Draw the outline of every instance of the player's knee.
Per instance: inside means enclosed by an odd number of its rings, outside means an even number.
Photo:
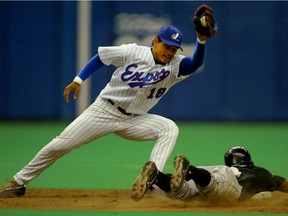
[[[173,129],[174,133],[173,131],[175,137],[178,137],[179,131],[179,129],[177,125],[173,122]]]
[[[56,138],[52,140],[52,141],[42,148],[41,153],[47,157],[61,156],[72,150],[71,146],[68,145],[69,141],[68,139],[62,140],[57,137]]]
[[[175,139],[177,138],[179,133],[179,129],[175,122],[174,123],[171,119],[171,121],[169,121],[169,125],[168,123],[166,129],[168,136],[171,136],[171,138],[175,138]]]
[[[47,146],[43,147],[41,151],[40,151],[43,156],[48,158],[57,156],[58,155],[62,156],[63,155],[65,154],[67,150],[64,148],[60,148],[60,146],[50,145],[45,145]]]

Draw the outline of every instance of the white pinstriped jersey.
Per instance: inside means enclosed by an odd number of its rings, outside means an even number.
[[[136,44],[127,44],[119,46],[99,47],[98,50],[99,55],[102,62],[107,65],[113,65],[118,67],[113,74],[111,80],[101,92],[99,97],[106,99],[111,99],[119,106],[125,109],[128,113],[141,114],[148,112],[152,107],[156,105],[161,98],[173,85],[189,76],[182,76],[178,77],[180,61],[185,57],[182,55],[176,55],[170,63],[165,65],[155,64],[151,49],[150,47],[144,46],[140,46]]]

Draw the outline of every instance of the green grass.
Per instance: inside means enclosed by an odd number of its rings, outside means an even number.
[[[164,171],[168,172],[172,172],[172,161],[175,154],[184,153],[194,165],[208,165],[223,164],[223,157],[224,153],[230,146],[239,145],[246,146],[250,151],[256,164],[263,166],[275,173],[285,176],[287,172],[288,157],[286,155],[288,148],[288,124],[280,123],[179,123],[180,132],[177,144],[168,161]],[[63,188],[122,188],[130,188],[130,186],[142,166],[148,160],[154,141],[144,142],[138,142],[129,140],[125,140],[113,134],[111,134],[94,141],[71,152],[60,159],[37,178],[30,183],[30,187]],[[62,131],[69,124],[66,122],[0,122],[0,127],[1,147],[2,151],[0,161],[1,174],[0,181],[5,182],[7,178],[11,177],[27,163],[28,163],[41,148]]]
[[[194,165],[210,165],[223,164],[224,153],[230,146],[243,145],[249,149],[254,161],[257,165],[266,167],[275,174],[287,177],[288,151],[288,123],[231,123],[217,122],[187,123],[177,122],[180,132],[177,144],[168,161],[164,171],[172,172],[172,162],[175,154],[184,153]],[[37,178],[30,182],[29,187],[38,188],[78,188],[87,189],[91,188],[122,189],[129,189],[140,169],[148,159],[154,142],[137,142],[123,139],[112,134],[94,141],[71,152],[60,159]],[[1,171],[0,178],[0,184],[5,183],[7,178],[11,177],[33,158],[36,153],[67,126],[69,122],[0,122],[0,144],[1,148],[0,167]],[[72,211],[0,210],[0,215],[14,216],[35,215],[87,216],[94,215],[101,215],[105,216],[116,215],[122,216],[127,215],[170,216],[176,213],[115,212]],[[200,215],[205,216],[209,213],[177,213],[177,215]],[[213,215],[228,215],[220,213],[213,213]],[[242,214],[247,216],[257,214]]]

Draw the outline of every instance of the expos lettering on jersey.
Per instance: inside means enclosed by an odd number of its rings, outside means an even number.
[[[170,75],[170,71],[164,69],[164,68],[159,71],[155,72],[145,72],[137,71],[138,65],[136,64],[129,64],[125,69],[125,70],[121,76],[122,81],[127,82],[128,82],[128,85],[132,88],[136,87],[140,87],[140,88],[144,86],[151,85],[155,84],[163,80]]]

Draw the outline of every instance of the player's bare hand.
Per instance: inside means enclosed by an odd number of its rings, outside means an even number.
[[[64,100],[67,102],[65,103],[69,103],[69,95],[71,91],[74,92],[73,98],[75,99],[73,100],[76,100],[79,92],[80,90],[80,84],[76,83],[77,82],[73,82],[71,83],[65,87],[65,89],[63,94]]]

